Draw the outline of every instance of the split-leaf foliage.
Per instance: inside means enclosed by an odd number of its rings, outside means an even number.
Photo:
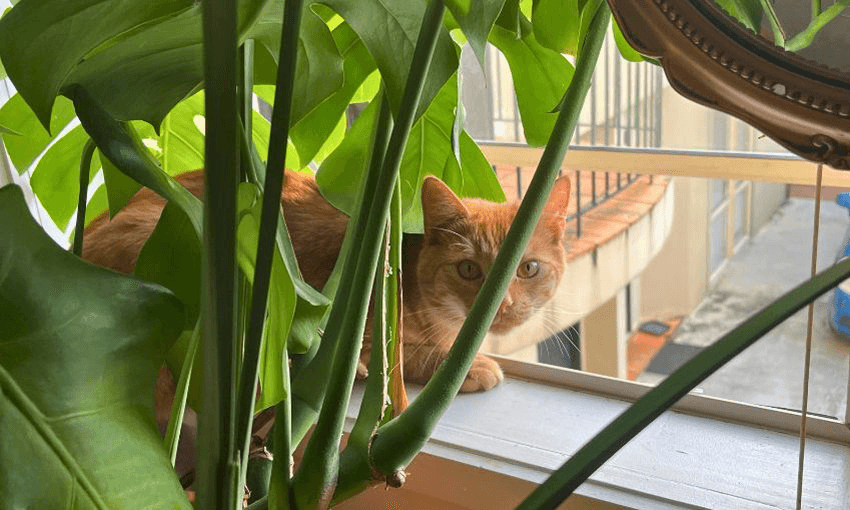
[[[21,192],[12,185],[0,190],[0,442],[1,507],[180,508],[190,507],[170,466],[186,399],[200,414],[202,454],[197,469],[201,507],[238,508],[244,482],[259,480],[257,508],[320,508],[351,496],[376,482],[397,481],[458,390],[514,271],[555,179],[582,106],[609,21],[608,5],[600,0],[419,0],[227,1],[155,0],[22,0],[0,18],[0,77],[7,73],[19,93],[0,108],[0,136],[18,173],[30,173],[32,188],[53,222],[67,233],[80,203],[88,205],[81,226],[101,213],[117,214],[144,184],[170,201],[142,252],[133,277],[90,266],[52,242],[30,218]],[[375,360],[353,439],[340,457],[338,447],[373,284],[378,308],[374,338],[386,337],[373,356],[396,351],[401,232],[421,232],[420,184],[425,175],[438,175],[461,196],[503,201],[504,195],[477,143],[465,132],[459,92],[459,41],[466,41],[483,68],[486,43],[494,44],[509,63],[526,141],[547,148],[497,261],[445,365],[407,410],[395,417],[383,408],[387,371]],[[522,508],[553,508],[631,437],[702,379],[758,338],[781,318],[850,274],[840,265],[738,328],[614,422],[527,500]],[[315,169],[322,194],[352,218],[340,260],[326,289],[312,289],[301,278],[277,200],[283,166],[300,171]],[[164,447],[153,422],[152,393],[159,366],[167,360],[179,381],[180,393]],[[277,410],[274,463],[248,461],[246,429],[252,413],[272,406]],[[172,177],[203,167],[207,169],[207,208],[175,183]],[[765,14],[758,0],[728,0],[720,3],[746,26],[756,28]],[[789,47],[804,47],[847,3],[813,14],[809,29],[788,41]],[[318,419],[300,468],[290,480],[289,453]],[[97,146],[89,179],[79,179],[80,157],[89,138]],[[254,94],[275,109],[271,123],[248,107]],[[616,43],[627,60],[642,61],[614,26]],[[350,103],[370,103],[350,127],[345,119]],[[262,392],[254,403],[256,379]],[[262,464],[261,474],[245,470]],[[191,363],[196,350],[203,363]]]

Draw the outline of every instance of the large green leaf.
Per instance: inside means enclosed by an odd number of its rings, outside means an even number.
[[[143,509],[175,508],[192,509],[163,450],[153,417],[153,388],[166,350],[176,338],[183,320],[182,305],[172,294],[154,285],[89,264],[56,246],[30,217],[21,190],[13,185],[0,189],[0,340],[0,453],[0,490],[5,508]]]
[[[134,271],[135,275],[148,281],[164,286],[173,292],[183,303],[186,314],[182,329],[191,329],[197,319],[200,309],[201,269],[201,248],[188,217],[175,205],[169,204],[164,209],[154,230],[140,252]]]
[[[315,158],[318,153],[329,141],[345,111],[358,89],[367,77],[376,69],[376,65],[363,42],[346,23],[341,23],[332,33],[344,59],[344,81],[341,87],[330,97],[293,126],[290,132],[290,137],[296,148],[301,161],[305,165]],[[335,147],[340,143],[337,139]]]
[[[143,119],[157,126],[168,111],[202,83],[201,32],[201,4],[190,0],[156,0],[140,3],[134,0],[23,0],[0,20],[0,57],[19,92],[33,108],[41,122],[46,125],[56,96],[74,85],[82,85],[117,120]],[[238,4],[240,17],[240,35],[244,37],[266,3],[262,0],[240,0]]]
[[[295,87],[293,91],[291,121],[293,125],[301,119],[343,85],[343,58],[335,43],[330,31],[322,19],[305,6],[306,12],[302,13],[299,35],[299,40],[295,79]],[[267,6],[249,35],[264,46],[270,56],[276,62],[279,56],[283,4],[283,0],[272,0]],[[262,80],[257,83],[275,83],[276,75],[270,80]]]
[[[262,393],[256,404],[256,409],[262,409],[274,405],[287,396],[289,390],[287,381],[283,376],[283,364],[288,362],[287,349],[287,340],[304,340],[304,337],[290,337],[289,333],[296,307],[296,296],[295,287],[283,263],[280,254],[276,251],[272,264],[267,310],[268,315],[264,330],[259,360],[258,373]],[[254,278],[262,203],[260,192],[254,184],[242,183],[239,187],[239,207],[237,259],[243,272],[252,283]],[[289,347],[297,352],[306,352],[310,345],[292,345]]]
[[[167,205],[156,227],[141,252],[134,271],[136,275],[172,290],[186,307],[185,329],[190,329],[197,319],[200,307],[201,277],[201,251],[190,221],[175,205]],[[313,339],[313,335],[290,335],[290,328],[296,308],[295,288],[278,253],[273,264],[268,307],[268,316],[260,358],[259,377],[263,393],[257,404],[258,409],[270,407],[285,397],[288,391],[281,368],[287,347],[296,352],[303,352],[310,346],[302,343]],[[237,257],[240,267],[249,279],[253,278],[261,204],[257,188],[244,182],[240,187]],[[201,366],[195,365],[190,386],[190,403],[196,407],[200,402]],[[188,347],[187,337],[169,355],[169,365],[177,374]],[[304,301],[302,315],[313,309],[321,317],[325,306],[311,306]]]
[[[182,327],[185,331],[190,331],[195,325],[200,309],[201,269],[200,244],[188,218],[179,208],[169,203],[164,209],[154,230],[140,252],[134,271],[135,275],[146,280],[163,286],[174,292],[184,305],[185,315]],[[188,352],[191,335],[185,333],[168,353],[167,362],[175,377],[179,378],[184,359]],[[201,379],[202,365],[196,362],[192,368],[192,374],[189,393],[189,405],[198,411],[200,405]]]
[[[102,165],[104,181],[104,188],[106,189],[110,216],[111,217],[118,213],[139,190],[141,189],[142,185],[122,172],[107,158],[101,155],[100,160]]]
[[[621,55],[625,60],[633,62],[640,62],[644,60],[643,56],[631,47],[625,39],[619,26],[615,20],[612,24],[612,29],[615,42],[618,49]]]
[[[579,0],[535,0],[533,4],[532,19],[534,35],[541,45],[554,51],[573,55],[577,53],[580,31],[580,17]]]
[[[157,145],[161,153],[159,158],[164,171],[172,176],[199,169],[204,167],[204,134],[202,130],[204,126],[204,96],[202,92],[194,95],[178,104],[163,120]]]
[[[14,7],[0,22],[0,55],[19,92],[27,101],[46,126],[49,119],[52,104],[68,76],[85,56],[102,44],[116,37],[190,8],[194,2],[190,0],[153,0],[142,4],[133,0],[24,0]]]
[[[763,10],[758,0],[716,0],[716,3],[728,13],[734,17],[752,31],[757,32],[759,31],[763,14]]]
[[[427,175],[434,175],[441,178],[463,197],[479,197],[494,201],[504,201],[505,197],[491,167],[475,143],[464,131],[460,138],[460,163],[456,159],[452,144],[452,130],[455,122],[458,88],[456,79],[450,79],[434,99],[428,109],[413,126],[402,159],[399,177],[402,195],[403,213],[403,229],[407,232],[421,232],[423,228],[420,196],[422,179]],[[368,143],[377,109],[372,103],[362,114],[337,150],[326,159],[317,175],[317,181],[324,196],[336,207],[350,214],[354,211],[357,190],[365,175],[365,162],[368,155]]]
[[[367,106],[346,134],[343,140],[336,150],[327,157],[320,167],[316,175],[317,184],[323,196],[334,206],[350,215],[354,209],[358,191],[366,171],[366,163],[369,151],[369,142],[377,117],[379,101],[374,101]]]
[[[19,173],[23,173],[44,150],[61,130],[75,117],[72,103],[63,97],[57,101],[52,113],[51,125],[52,136],[46,130],[20,94],[16,94],[7,101],[0,110],[0,124],[20,134],[13,136],[1,135],[11,160]]]
[[[134,123],[143,139],[153,145],[152,151],[159,161],[164,171],[171,176],[175,176],[204,168],[204,147],[206,120],[204,109],[205,104],[204,93],[201,91],[179,103],[163,120],[159,136],[151,130],[143,131],[141,123]],[[270,123],[258,113],[253,111],[252,124],[252,138],[260,154],[264,154],[268,151]]]
[[[502,11],[506,0],[445,0],[446,5],[462,30],[480,65],[484,70],[485,53],[487,38],[494,24]]]
[[[520,17],[519,0],[506,0],[499,16],[496,21],[496,24],[507,31],[512,32],[519,39],[520,23],[519,24]]]
[[[77,197],[79,190],[79,165],[84,144],[88,140],[88,136],[81,126],[77,126],[51,146],[39,161],[32,175],[30,182],[33,190],[55,224],[62,230],[66,228],[77,207]],[[97,172],[90,172],[91,179]],[[97,161],[92,168],[97,168]]]
[[[158,136],[148,124],[141,122],[132,123],[145,145],[156,158],[165,173],[174,176],[204,168],[204,134],[205,124],[203,92],[199,92],[178,104],[163,120]],[[141,188],[140,184],[117,169],[109,160],[104,158],[103,165],[105,186],[108,192],[110,214],[114,215],[124,207],[129,199]],[[269,138],[269,122],[255,111],[252,125],[254,143],[263,151],[267,151]],[[297,160],[290,161],[288,157],[288,162],[297,165]]]
[[[521,117],[527,143],[532,146],[546,145],[558,114],[552,111],[562,98],[572,78],[574,68],[561,54],[540,45],[533,34],[530,22],[521,16],[522,37],[518,39],[510,32],[497,25],[491,33],[490,40],[505,56],[510,67],[517,99],[517,104]]]
[[[455,122],[458,86],[456,79],[450,79],[441,90],[425,113],[413,126],[401,161],[400,178],[403,226],[404,232],[422,232],[421,185],[426,175],[433,175],[442,179],[462,197],[477,197],[495,201],[505,201],[504,195],[492,168],[483,156],[476,158],[477,145],[467,136],[463,145],[465,151],[460,153],[461,161],[457,162],[452,145],[452,129]],[[464,159],[464,152],[470,157]]]
[[[361,39],[373,57],[381,73],[394,114],[398,114],[407,77],[413,61],[413,54],[425,10],[425,3],[414,0],[410,1],[359,0],[355,2],[344,0],[321,0],[344,18]],[[430,64],[416,115],[424,111],[446,81],[456,71],[458,64],[457,50],[446,30],[441,28],[438,37],[432,60]]]

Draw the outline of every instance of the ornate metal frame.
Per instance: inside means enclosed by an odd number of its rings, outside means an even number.
[[[793,152],[807,159],[827,164],[838,169],[850,169],[850,76],[787,52],[749,32],[709,0],[607,0],[627,41],[642,54],[659,59],[672,86],[682,95],[704,105],[731,114],[754,126]]]

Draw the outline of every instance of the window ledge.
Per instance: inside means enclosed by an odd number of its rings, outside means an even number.
[[[639,508],[730,508],[741,509],[794,508],[796,495],[799,437],[783,429],[783,416],[795,414],[690,395],[673,411],[665,413],[608,461],[576,493],[595,501]],[[648,389],[643,385],[548,367],[500,359],[510,376],[491,392],[459,395],[446,412],[422,452],[499,475],[538,484],[629,405],[628,401]],[[828,432],[807,441],[803,499],[803,508],[850,509],[850,443],[843,423],[822,419],[811,428]],[[349,411],[349,426],[357,413],[362,387],[357,385]],[[760,425],[741,423],[741,408],[749,409]],[[691,413],[711,414],[714,407],[722,417],[697,416]],[[418,387],[409,387],[411,399],[418,393]],[[434,487],[436,497],[444,488]],[[526,381],[515,376],[520,371]],[[526,380],[536,374],[535,381]]]

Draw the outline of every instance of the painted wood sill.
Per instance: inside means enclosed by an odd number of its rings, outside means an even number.
[[[610,460],[576,491],[581,499],[631,508],[699,508],[762,509],[795,508],[799,438],[786,429],[793,427],[794,414],[698,396],[686,396],[675,410],[664,414]],[[423,451],[428,456],[520,482],[540,483],[581,446],[628,406],[628,400],[646,391],[646,385],[502,359],[509,376],[503,384],[488,393],[459,395],[441,420]],[[824,420],[809,427],[818,437],[807,440],[803,502],[803,508],[850,509],[850,435],[843,423]],[[503,499],[504,506],[478,506],[469,502],[458,508],[513,508],[521,494]],[[356,415],[361,388],[357,386],[349,412],[349,427]],[[430,497],[440,498],[445,489],[436,485]],[[411,399],[419,392],[417,387],[410,387]],[[619,391],[624,397],[611,397]],[[466,481],[475,485],[475,477]]]

